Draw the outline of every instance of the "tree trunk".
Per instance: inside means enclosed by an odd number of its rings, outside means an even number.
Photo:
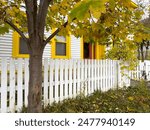
[[[148,55],[149,57],[149,46],[148,41],[145,42],[147,42],[145,46],[146,46],[145,59],[146,60],[150,59],[149,58]]]
[[[144,61],[144,55],[143,46],[143,42],[140,46],[141,54],[141,59],[143,63]]]
[[[31,113],[37,113],[42,112],[42,61],[43,49],[41,50],[34,48],[35,49],[32,49],[35,51],[30,53],[29,66],[29,87],[28,104],[28,112]]]
[[[138,60],[140,60],[141,54],[140,55],[141,51],[140,53],[140,47],[138,45]]]

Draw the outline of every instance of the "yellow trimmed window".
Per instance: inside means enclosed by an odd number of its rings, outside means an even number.
[[[71,57],[70,48],[71,50],[70,45],[70,35],[65,36],[57,35],[53,38],[52,43],[52,58],[62,59],[60,58],[65,59],[69,59]]]
[[[13,48],[12,53],[12,57],[15,58],[28,58],[29,56],[27,44],[25,42],[20,36],[17,32],[13,32],[13,44],[12,48],[13,46],[12,50]]]

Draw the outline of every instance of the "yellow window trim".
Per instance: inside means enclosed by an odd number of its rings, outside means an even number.
[[[71,39],[70,34],[66,36],[66,42],[59,41],[59,42],[66,43],[66,56],[56,55],[56,42],[55,37],[53,38],[51,43],[52,53],[52,58],[57,59],[70,59],[71,57]],[[54,29],[53,28],[52,32],[56,31]]]
[[[105,55],[106,46],[104,45],[99,45],[99,53],[100,51],[99,55],[100,59],[104,59]]]
[[[99,43],[95,44],[95,57],[96,59],[100,59],[100,55],[99,52],[100,54],[100,49],[98,44]]]
[[[95,54],[97,61],[99,59],[103,59],[105,55],[105,45],[101,45],[97,43],[95,46]]]
[[[80,39],[80,58],[83,59],[84,59],[84,48],[83,35]]]
[[[19,44],[20,46],[19,42],[20,36],[16,31],[14,32],[13,33],[13,39],[12,52],[12,57],[15,58],[29,58],[29,54],[19,54]]]

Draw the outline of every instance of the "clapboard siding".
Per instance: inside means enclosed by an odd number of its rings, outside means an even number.
[[[43,55],[44,58],[51,58],[51,45],[49,44],[47,44],[44,50]]]
[[[10,32],[2,36],[0,36],[0,57],[12,57],[12,39],[13,39],[12,37],[13,31],[10,31]],[[80,59],[80,52],[81,54],[80,50],[81,52],[80,47],[80,38],[78,39],[75,37],[71,35],[71,58],[74,59]],[[51,58],[51,44],[47,44],[44,50],[43,57],[46,58]],[[48,36],[51,34],[49,33],[45,33],[46,36]]]
[[[51,58],[51,46],[49,42],[45,47],[43,54],[43,57],[46,58]],[[51,32],[50,30],[49,32],[45,32],[45,36],[48,37],[50,36]]]
[[[12,32],[10,29],[10,32],[4,35],[1,35],[0,38],[0,57],[11,57],[12,55]]]
[[[77,39],[75,36],[71,35],[71,53],[72,59],[80,59],[81,57],[80,58],[81,51],[80,46],[81,42],[80,44],[80,38]]]

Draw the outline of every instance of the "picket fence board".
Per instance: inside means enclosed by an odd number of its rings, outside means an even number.
[[[1,62],[1,112],[7,112],[7,58],[3,58],[3,60]]]
[[[27,59],[25,59],[24,73],[24,83],[25,89],[24,87],[25,92],[24,97],[25,95],[24,99],[25,97],[25,101],[24,105],[27,106],[28,102],[28,92],[29,88],[28,90],[29,78],[29,60]]]
[[[64,98],[64,93],[63,95],[64,91],[64,61],[62,60],[60,60],[60,100],[61,102]]]
[[[84,68],[84,76],[83,81],[84,79],[83,87],[85,96],[89,95],[88,94],[88,84],[87,86],[88,78],[88,64],[87,60],[84,60],[84,65],[85,63]]]
[[[73,74],[72,75],[73,71],[72,64],[72,60],[70,60],[69,63],[69,88],[68,86],[69,90],[68,93],[69,91],[69,98],[72,98],[72,94],[73,86],[72,84]]]
[[[77,88],[77,63],[76,65],[77,61],[78,60],[73,60],[73,98],[77,97],[76,96]]]
[[[44,89],[43,92],[44,90],[43,94],[44,92],[43,96],[44,100],[44,105],[47,106],[48,104],[48,60],[49,59],[45,58],[44,63]]]
[[[15,71],[13,70],[15,70],[15,66],[14,61],[12,58],[10,61],[10,87],[9,85],[10,89],[10,110],[13,112],[15,112],[15,92],[16,88],[15,87],[15,80],[16,82],[15,78],[16,79],[15,75]]]
[[[23,79],[22,81],[23,77],[23,59],[20,59],[20,57],[17,61],[17,82],[18,80],[17,85],[17,110],[20,110],[22,108],[23,104]]]
[[[49,82],[50,86],[49,85],[50,89],[49,87],[50,91],[49,90],[50,95],[49,104],[53,103],[54,101],[54,92],[53,94],[54,86],[53,80],[54,76],[53,78],[54,74],[53,75],[54,71],[54,61],[52,60],[51,59],[49,64],[50,64],[49,68],[50,70],[50,74],[49,78],[50,78]]]

